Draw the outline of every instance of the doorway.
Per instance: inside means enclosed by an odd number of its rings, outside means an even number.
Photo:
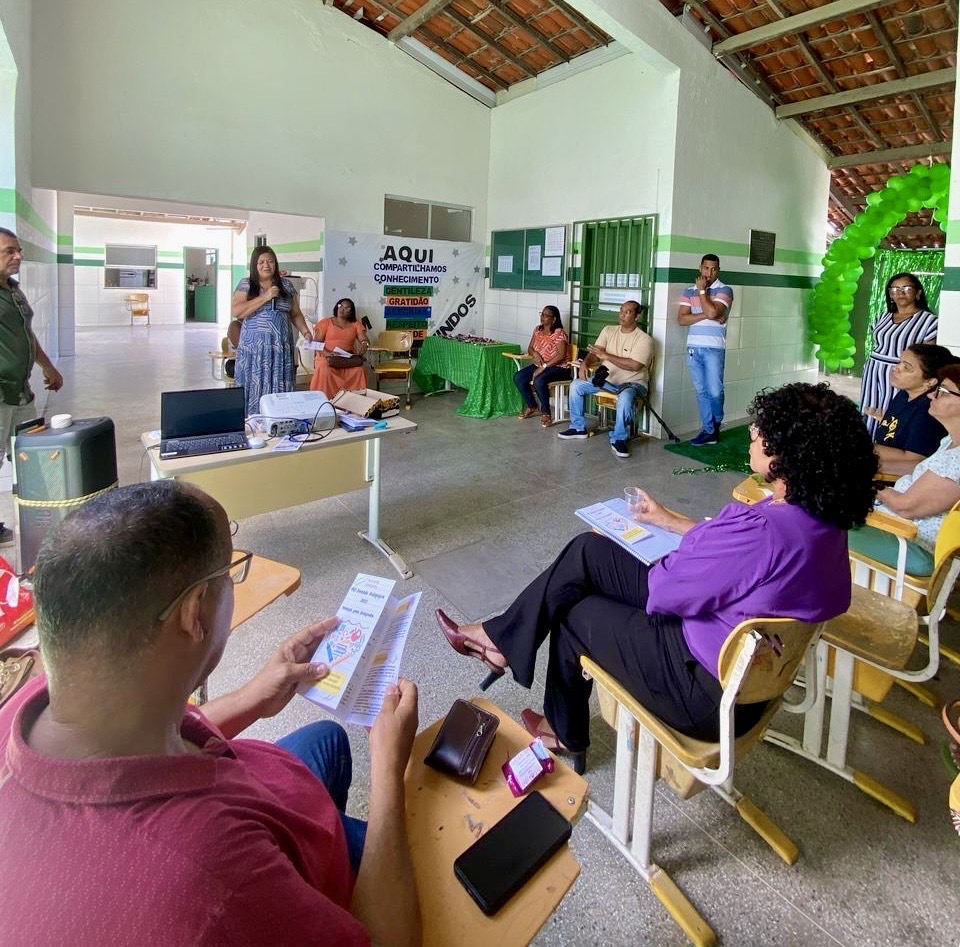
[[[217,278],[219,254],[218,248],[184,247],[183,251],[185,283],[184,287],[185,299],[185,322],[217,323]]]

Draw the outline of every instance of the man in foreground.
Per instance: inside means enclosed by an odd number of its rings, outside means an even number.
[[[23,257],[23,251],[16,234],[0,226],[0,446],[0,467],[5,456],[16,424],[33,419],[36,415],[34,396],[29,384],[30,375],[35,363],[41,367],[46,388],[53,391],[59,390],[64,382],[61,375],[39,344],[32,330],[33,311],[15,278],[19,273]],[[14,538],[13,531],[0,522],[0,546],[12,545]]]
[[[417,725],[417,688],[404,680],[389,694],[370,734],[370,827],[342,815],[352,767],[343,729],[331,722],[314,723],[282,741],[292,752],[262,741],[234,739],[248,724],[281,711],[302,682],[324,676],[329,669],[308,663],[320,639],[337,624],[335,617],[310,626],[283,642],[261,671],[240,690],[185,712],[187,698],[218,664],[229,636],[234,583],[244,580],[250,558],[232,548],[229,524],[221,505],[190,485],[163,481],[126,487],[94,499],[67,518],[47,540],[36,562],[35,595],[41,644],[48,675],[28,684],[0,710],[0,903],[4,943],[255,945],[275,942],[308,943],[411,945],[420,942],[420,916],[405,830],[403,775]]]
[[[562,441],[587,438],[584,404],[587,395],[605,391],[618,395],[615,425],[610,434],[611,449],[618,458],[629,458],[628,431],[636,398],[647,396],[648,366],[652,352],[652,338],[637,325],[639,317],[646,314],[636,300],[628,300],[620,306],[617,326],[604,326],[599,335],[596,344],[588,346],[588,355],[581,361],[578,371],[578,378],[571,383],[569,395],[570,428],[557,434]]]

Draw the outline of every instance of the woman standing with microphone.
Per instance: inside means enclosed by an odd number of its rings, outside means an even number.
[[[311,339],[311,333],[300,307],[297,293],[292,283],[281,276],[276,254],[268,245],[254,248],[250,262],[249,276],[240,281],[232,298],[231,316],[242,323],[236,359],[235,382],[245,390],[247,416],[259,414],[260,399],[263,395],[294,390],[296,366],[291,322],[306,341]]]

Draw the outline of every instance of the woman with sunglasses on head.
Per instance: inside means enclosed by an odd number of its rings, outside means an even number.
[[[918,463],[912,472],[900,477],[893,486],[880,490],[877,495],[879,508],[915,522],[918,530],[915,540],[908,542],[906,573],[917,576],[928,576],[932,574],[934,562],[933,552],[938,532],[947,513],[960,499],[960,364],[951,364],[938,371],[939,384],[927,396],[931,400],[930,415],[942,424],[947,432],[936,452]],[[899,545],[895,536],[882,530],[868,526],[850,532],[849,543],[852,550],[896,567]]]
[[[868,414],[867,426],[871,436],[875,435],[878,421],[873,412],[884,414],[894,394],[890,381],[890,373],[905,349],[916,343],[932,343],[936,341],[938,326],[938,316],[929,311],[924,288],[916,276],[907,272],[896,274],[889,279],[885,288],[886,311],[877,319],[872,330],[873,348],[864,367],[861,389],[861,411]]]
[[[455,651],[481,660],[497,677],[509,669],[520,686],[532,686],[538,648],[549,642],[543,715],[527,709],[521,716],[525,727],[554,751],[572,755],[574,768],[583,771],[589,738],[591,684],[581,674],[579,658],[588,654],[655,715],[687,736],[705,740],[717,739],[721,694],[718,663],[723,641],[742,620],[756,616],[787,617],[815,623],[843,614],[852,600],[846,530],[863,522],[872,505],[877,460],[855,403],[824,386],[798,383],[757,394],[748,411],[753,424],[749,452],[751,468],[769,483],[772,496],[751,506],[730,502],[713,519],[699,522],[668,510],[646,495],[637,518],[683,536],[677,549],[650,567],[610,539],[588,532],[574,538],[551,565],[498,617],[458,627],[442,610],[436,611],[441,630]],[[738,734],[754,725],[764,711],[764,704],[738,705],[734,727]]]
[[[906,349],[890,373],[891,385],[896,392],[885,414],[875,414],[879,421],[874,436],[875,450],[880,460],[880,472],[899,476],[911,472],[919,461],[935,452],[946,432],[942,424],[930,414],[931,399],[927,396],[938,386],[937,372],[942,368],[960,361],[944,346],[919,343]]]

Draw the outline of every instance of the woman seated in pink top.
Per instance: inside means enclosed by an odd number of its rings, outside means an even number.
[[[567,354],[568,348],[568,338],[563,328],[559,311],[555,306],[547,305],[542,310],[540,323],[533,332],[527,351],[533,361],[515,373],[514,380],[525,402],[525,407],[519,417],[522,421],[540,413],[542,427],[548,427],[552,424],[549,385],[555,381],[569,380],[571,376]]]
[[[369,344],[365,327],[357,318],[355,306],[351,299],[345,297],[336,303],[333,316],[321,320],[316,326],[314,332],[315,341],[324,343],[323,351],[315,352],[315,368],[309,389],[322,391],[329,399],[342,390],[363,390],[367,388],[367,376],[364,358]],[[336,364],[344,361],[344,356],[335,354],[336,347],[351,355],[357,364],[353,365]]]
[[[699,739],[717,739],[721,686],[718,679],[718,658],[723,641],[738,623],[752,617],[790,617],[809,622],[825,621],[847,610],[851,596],[846,530],[863,523],[873,501],[877,459],[855,404],[825,386],[797,383],[758,394],[748,410],[751,421],[750,467],[768,481],[773,496],[752,506],[731,502],[712,520],[698,522],[668,511],[647,495],[640,519],[684,536],[677,550],[649,568],[608,538],[590,532],[576,537],[502,615],[479,624],[458,626],[439,609],[437,615],[442,631],[456,651],[482,660],[495,676],[509,668],[520,685],[531,687],[538,647],[549,639],[544,715],[524,710],[524,725],[554,751],[572,755],[574,767],[582,773],[589,739],[589,697],[592,684],[582,678],[579,660],[584,653],[601,665],[647,708],[680,732]],[[762,715],[763,705],[738,705],[736,732],[748,730]]]

